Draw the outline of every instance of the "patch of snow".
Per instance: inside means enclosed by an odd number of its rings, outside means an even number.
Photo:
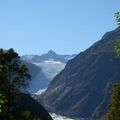
[[[70,56],[66,56],[65,59],[66,60],[68,61],[74,58],[76,55],[72,55]]]
[[[45,92],[47,88],[43,89],[41,89],[36,92],[35,95],[39,95]]]
[[[54,120],[74,120],[69,118],[68,118],[64,116],[58,115],[54,113],[50,113],[50,114],[53,119]]]
[[[69,118],[64,116],[58,115],[54,113],[50,113],[50,114],[53,119],[54,120],[96,120],[92,118],[81,118],[77,119],[79,118],[73,119]],[[100,120],[100,119],[99,118],[99,120]]]
[[[58,61],[51,60],[48,60],[44,61],[45,63],[52,64],[64,64],[62,62]]]

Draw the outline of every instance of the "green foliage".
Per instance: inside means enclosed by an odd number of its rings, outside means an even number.
[[[120,12],[116,12],[115,15],[116,21],[118,26],[120,26]]]
[[[2,72],[3,67],[0,63],[0,72]]]
[[[118,58],[119,56],[120,58],[120,41],[119,39],[115,45],[115,52]],[[118,26],[120,26],[120,12],[116,12],[115,15],[116,21]]]
[[[32,118],[31,112],[29,111],[24,111],[23,113],[22,111],[20,118],[23,120],[31,120]]]
[[[21,63],[19,55],[12,49],[6,50],[0,49],[0,120],[40,120],[40,117],[39,112],[42,112],[40,105],[36,103],[35,102],[31,97],[27,97],[29,96],[21,92],[25,92],[26,87],[28,87],[31,76],[30,77],[29,71],[26,66]],[[33,103],[35,105],[37,105],[37,107],[33,106],[32,107]],[[35,108],[36,108],[36,111],[32,109]],[[40,107],[40,109],[37,109],[38,106],[38,108]],[[28,105],[25,104],[28,103]],[[41,111],[37,111],[40,110],[41,110]],[[22,97],[23,96],[25,97]],[[47,115],[47,112],[46,113]]]
[[[30,111],[26,111],[22,112],[19,118],[21,120],[40,120],[40,118],[36,116],[34,118],[32,115]]]
[[[116,56],[120,58],[120,41],[119,39],[115,45],[115,50]]]
[[[20,93],[20,91],[27,87],[29,83],[30,76],[29,71],[26,66],[21,64],[19,55],[12,49],[6,50],[0,49],[0,118],[3,117],[3,120],[5,119],[14,120],[14,119],[16,120],[16,114],[14,110],[14,104],[18,99],[18,97]]]
[[[34,117],[33,120],[42,120],[38,117]]]
[[[4,97],[2,93],[0,93],[0,114],[2,111],[2,107],[4,104]]]
[[[108,112],[107,117],[108,120],[120,120],[120,83],[118,83],[114,85],[112,91],[112,96],[111,103],[110,103]]]

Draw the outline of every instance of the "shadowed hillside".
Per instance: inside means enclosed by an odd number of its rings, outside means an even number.
[[[101,40],[97,42],[89,48],[83,52],[82,52],[73,59],[70,61],[68,63],[63,71],[55,77],[55,78],[51,83],[45,93],[38,97],[38,101],[39,101],[50,111],[54,112],[71,117],[73,117],[73,118],[77,116],[78,118],[83,117],[87,118],[88,117],[98,118],[105,114],[110,97],[111,90],[112,84],[117,82],[120,78],[120,61],[119,59],[115,57],[114,49],[114,45],[116,41],[120,38],[120,27],[110,32],[108,32],[103,36]]]

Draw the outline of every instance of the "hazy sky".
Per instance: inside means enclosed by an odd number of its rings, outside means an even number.
[[[52,49],[58,53],[63,54],[69,54],[78,53],[84,50],[93,44],[93,43],[101,38],[105,32],[110,31],[116,28],[116,24],[114,18],[114,13],[120,10],[120,0],[0,0],[0,48],[8,49],[9,48],[13,48],[22,55],[25,54],[39,54],[47,52],[50,49]]]

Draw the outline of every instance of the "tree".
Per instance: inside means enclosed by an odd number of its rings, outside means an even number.
[[[5,104],[5,99],[2,93],[0,93],[0,113],[4,111],[1,110],[3,110],[4,102]]]
[[[115,15],[116,21],[118,26],[120,26],[120,12],[116,12]]]
[[[120,41],[119,39],[115,45],[115,50],[116,56],[120,58]]]
[[[109,119],[107,120],[120,120],[120,83],[118,83],[114,85],[112,91],[112,95],[111,104],[109,106],[108,117]]]
[[[115,52],[118,58],[119,57],[120,59],[120,41],[119,39],[115,45]],[[120,12],[116,12],[118,13],[115,13],[116,21],[118,26],[120,26]]]
[[[0,95],[0,114],[2,111],[2,107],[4,103],[3,96],[1,92]],[[0,73],[2,70],[2,68],[1,70],[2,66],[1,64],[0,67]]]
[[[4,110],[4,114],[2,111],[2,109],[0,115],[6,114],[8,117],[7,119],[9,120],[13,118],[11,117],[14,112],[13,110],[13,106],[14,102],[18,99],[17,98],[19,94],[21,90],[22,91],[28,86],[29,82],[29,81],[31,77],[29,73],[29,71],[25,65],[21,64],[20,58],[18,54],[19,53],[17,53],[12,49],[6,50],[0,49],[0,92],[1,96],[4,96],[4,99],[7,101],[4,103],[4,107],[2,107],[2,104],[1,107],[5,109]],[[3,105],[3,101],[1,97],[0,100],[2,103]]]

